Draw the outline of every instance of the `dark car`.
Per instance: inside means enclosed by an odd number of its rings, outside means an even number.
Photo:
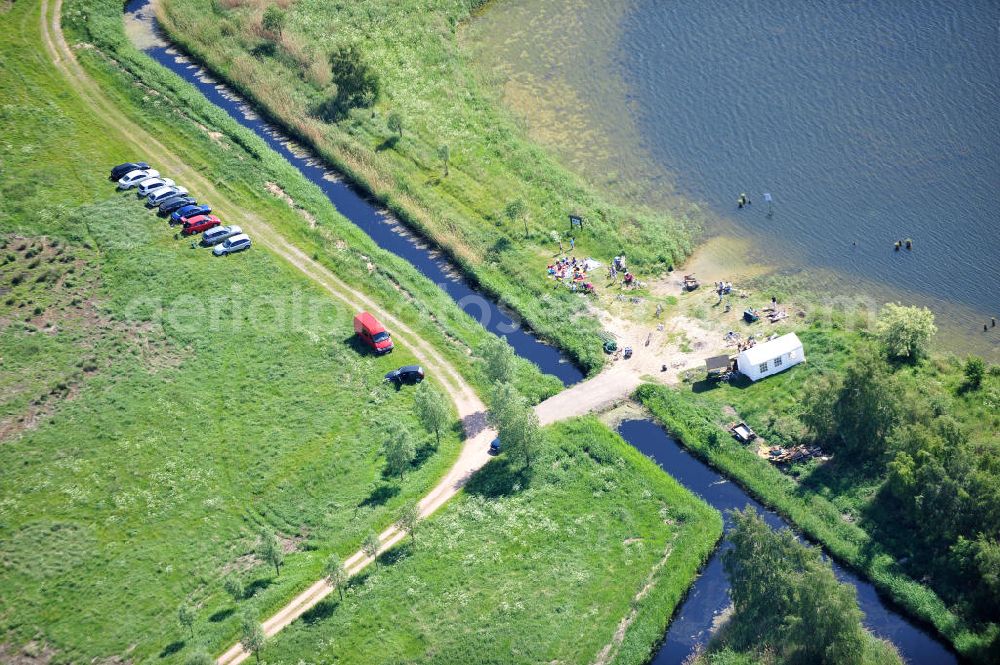
[[[166,216],[175,211],[187,205],[196,205],[197,203],[195,199],[186,195],[177,195],[162,202],[159,206],[158,214],[162,216]]]
[[[501,442],[499,438],[492,439],[489,449],[489,454],[494,455],[498,455],[501,451]]]
[[[109,178],[112,181],[118,181],[128,173],[135,170],[144,170],[150,168],[149,164],[142,162],[130,162],[117,165],[111,171]]]
[[[404,383],[414,384],[419,383],[425,378],[424,371],[421,366],[414,365],[410,366],[404,366],[390,372],[385,375],[385,380],[400,385]]]
[[[182,223],[186,217],[187,218],[211,213],[211,208],[206,205],[188,205],[174,211],[171,215],[171,224]]]

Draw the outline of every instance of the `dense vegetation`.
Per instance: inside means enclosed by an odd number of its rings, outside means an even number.
[[[477,473],[461,496],[432,517],[404,545],[382,556],[378,568],[371,568],[348,584],[342,600],[337,593],[269,643],[261,656],[269,663],[323,662],[382,663],[481,663],[594,662],[605,647],[611,645],[601,663],[645,663],[668,618],[721,534],[721,518],[595,419],[587,418],[543,429],[534,463],[527,469],[519,455],[504,453]],[[630,617],[627,631],[616,641],[616,629],[623,617]]]
[[[1000,370],[984,368],[981,361],[921,356],[898,358],[879,342],[885,326],[876,335],[843,329],[843,321],[835,319],[830,324],[815,323],[800,332],[809,362],[756,384],[713,385],[698,380],[687,394],[646,386],[639,396],[684,442],[776,508],[842,560],[860,570],[911,613],[931,623],[968,656],[987,662],[998,650],[996,551],[1000,527],[1000,485],[997,481]],[[813,459],[783,472],[726,436],[719,426],[732,420],[731,406],[771,444],[817,443],[834,456],[827,464]]]
[[[568,213],[582,214],[586,225],[575,232],[577,257],[591,256],[605,262],[624,251],[633,266],[646,273],[670,267],[688,251],[687,233],[675,222],[652,213],[622,209],[587,188],[524,137],[515,123],[479,89],[466,56],[456,42],[456,28],[480,2],[441,0],[432,2],[373,0],[345,3],[305,0],[284,3],[286,20],[280,34],[263,26],[264,3],[257,0],[167,0],[161,4],[161,22],[173,38],[331,162],[369,190],[412,225],[442,245],[482,285],[508,302],[528,323],[592,369],[603,364],[595,319],[585,316],[585,301],[564,289],[554,290],[544,271],[559,238],[568,234]]]
[[[733,514],[734,525],[729,535],[732,548],[723,553],[723,565],[730,580],[733,611],[721,631],[712,639],[708,652],[695,659],[698,665],[735,665],[739,663],[781,663],[811,665],[890,665],[902,662],[891,643],[876,639],[864,629],[853,585],[838,582],[828,561],[823,559],[818,549],[801,544],[788,529],[773,531],[752,508]]]

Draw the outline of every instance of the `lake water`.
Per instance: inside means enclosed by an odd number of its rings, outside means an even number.
[[[962,330],[976,350],[1000,350],[1000,332],[982,333],[982,322],[1000,314],[1000,260],[996,246],[1000,206],[1000,3],[980,0],[958,3],[935,1],[810,2],[735,0],[592,2],[577,0],[508,0],[490,5],[465,35],[492,81],[535,137],[553,146],[575,170],[631,199],[657,207],[697,209],[709,233],[732,235],[750,243],[739,252],[778,269],[812,273],[815,288],[927,305],[935,309],[944,326]],[[893,252],[894,241],[912,237],[914,251]],[[747,192],[754,203],[741,211],[734,205],[739,192]],[[769,216],[762,192],[773,194],[773,215]]]

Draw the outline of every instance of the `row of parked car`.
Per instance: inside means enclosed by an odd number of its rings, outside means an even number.
[[[251,239],[236,225],[223,226],[220,219],[213,214],[210,206],[198,203],[184,187],[177,185],[171,178],[161,177],[160,173],[145,162],[131,162],[114,166],[108,179],[117,182],[118,189],[124,191],[135,189],[139,198],[145,197],[147,208],[157,208],[160,216],[169,218],[170,223],[181,225],[180,235],[188,236],[201,234],[200,244],[204,247],[213,247],[213,254],[220,256],[231,254],[251,248]]]

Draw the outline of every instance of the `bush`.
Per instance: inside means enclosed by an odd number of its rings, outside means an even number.
[[[915,358],[925,353],[930,339],[937,331],[934,321],[934,315],[928,308],[910,307],[888,303],[880,314],[876,323],[876,336],[884,346],[889,356],[893,358]]]

